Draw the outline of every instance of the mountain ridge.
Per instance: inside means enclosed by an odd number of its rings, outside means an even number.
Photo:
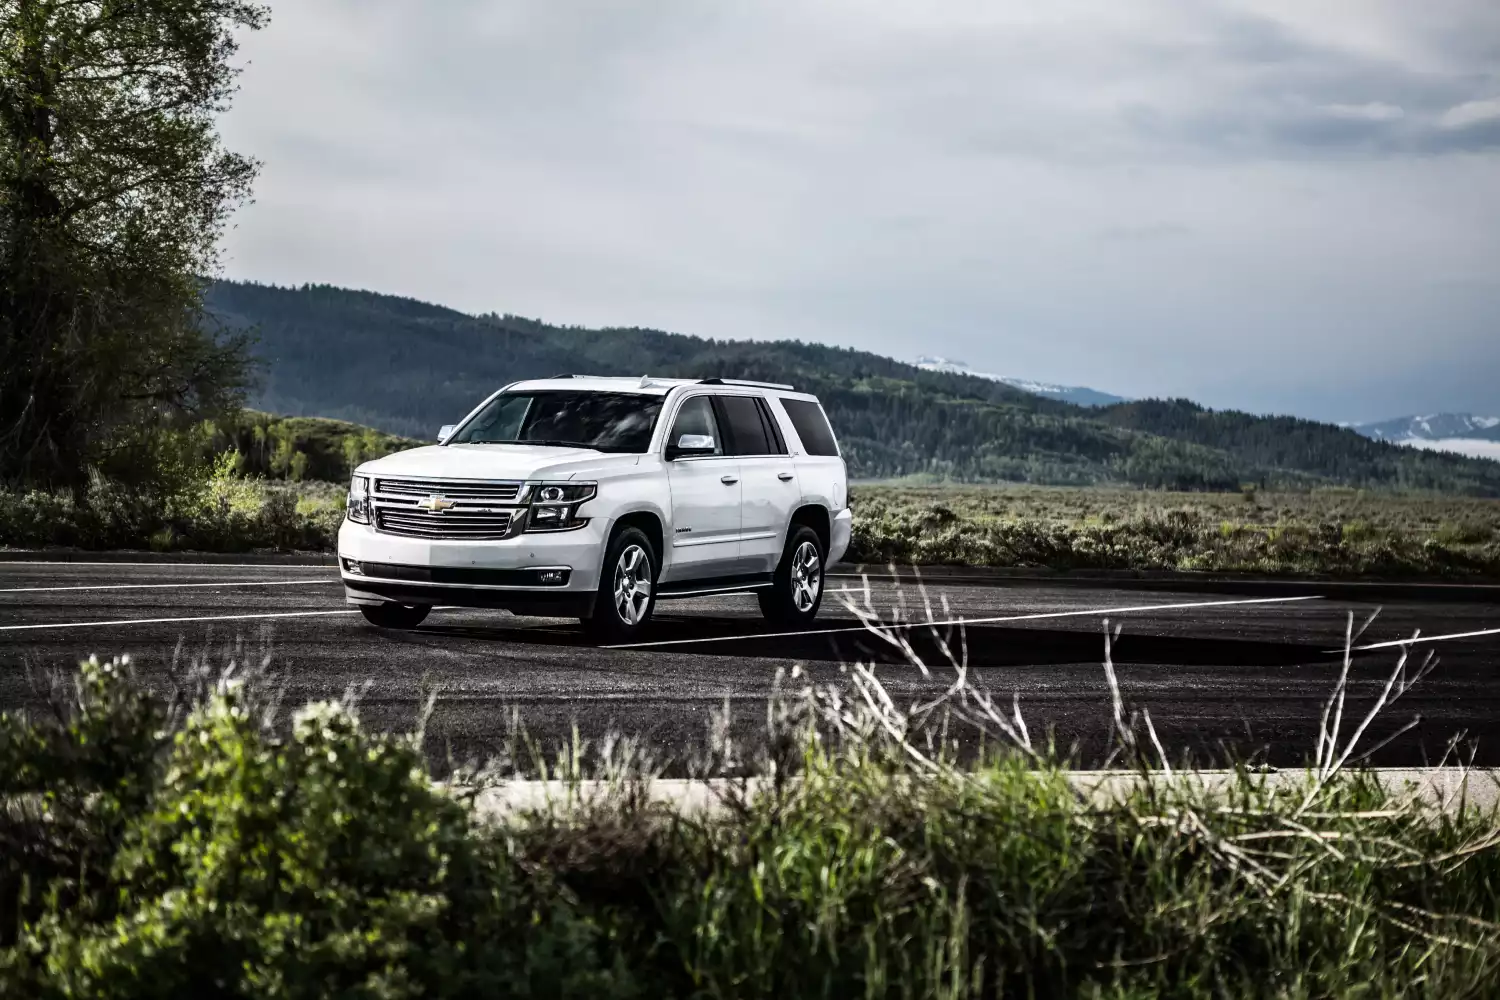
[[[1431,441],[1454,439],[1466,439],[1500,441],[1500,416],[1483,416],[1461,412],[1441,412],[1422,416],[1412,415],[1371,422],[1350,424],[1351,429],[1374,439],[1401,442],[1414,440]]]
[[[975,371],[964,362],[953,359],[933,356],[918,356],[914,363],[918,367],[926,370],[968,375],[1000,382],[1033,394],[1088,407],[1104,406],[1130,401],[1129,398],[1087,387],[1063,385],[1004,375]]]
[[[636,328],[590,329],[495,313],[477,316],[394,296],[314,284],[293,288],[218,281],[207,288],[206,306],[226,327],[253,329],[266,368],[254,405],[273,412],[349,420],[394,433],[427,439],[507,381],[566,373],[748,378],[793,383],[820,396],[844,446],[852,474],[865,479],[916,476],[967,481],[1013,481],[1055,484],[1123,483],[1152,488],[1234,490],[1246,484],[1300,488],[1324,485],[1444,490],[1500,497],[1500,464],[1399,447],[1327,424],[1209,410],[1185,400],[1136,401],[1089,409],[973,375],[928,370],[873,353],[798,341],[728,341]]]

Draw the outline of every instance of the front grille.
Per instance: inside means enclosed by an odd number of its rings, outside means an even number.
[[[469,540],[503,539],[508,536],[512,520],[512,513],[485,510],[471,511],[460,509],[452,509],[439,513],[415,509],[396,509],[377,506],[375,513],[377,530],[390,534],[421,538]]]
[[[513,502],[520,496],[522,482],[436,480],[393,478],[376,478],[373,489],[377,495],[395,497],[420,499],[436,495],[452,500],[499,502]]]

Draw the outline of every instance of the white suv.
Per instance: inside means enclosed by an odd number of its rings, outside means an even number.
[[[346,596],[375,626],[415,628],[435,605],[500,608],[527,615],[580,617],[600,638],[616,642],[636,637],[650,619],[656,599],[755,590],[765,616],[790,627],[813,620],[822,598],[824,568],[847,550],[851,527],[845,464],[818,399],[787,386],[742,381],[564,376],[511,384],[492,395],[457,425],[443,428],[438,443],[360,465],[353,478],[337,549]]]

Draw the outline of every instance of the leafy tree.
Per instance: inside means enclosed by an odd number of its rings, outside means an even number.
[[[92,467],[130,481],[155,476],[197,416],[235,406],[246,387],[249,369],[243,336],[205,333],[202,276],[217,270],[217,240],[229,213],[248,195],[258,164],[222,147],[214,122],[234,91],[236,29],[259,29],[267,20],[266,8],[249,0],[3,0],[0,4],[0,479],[79,487]]]

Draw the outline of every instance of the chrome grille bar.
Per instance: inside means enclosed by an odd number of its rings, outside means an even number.
[[[514,502],[520,495],[524,483],[517,481],[475,481],[376,477],[374,481],[374,493],[378,496],[420,499],[433,495],[440,495],[450,500],[463,501]]]
[[[490,540],[508,538],[515,519],[510,513],[474,512],[454,509],[439,514],[410,508],[397,508],[377,506],[375,512],[376,530],[389,534],[430,539]]]

